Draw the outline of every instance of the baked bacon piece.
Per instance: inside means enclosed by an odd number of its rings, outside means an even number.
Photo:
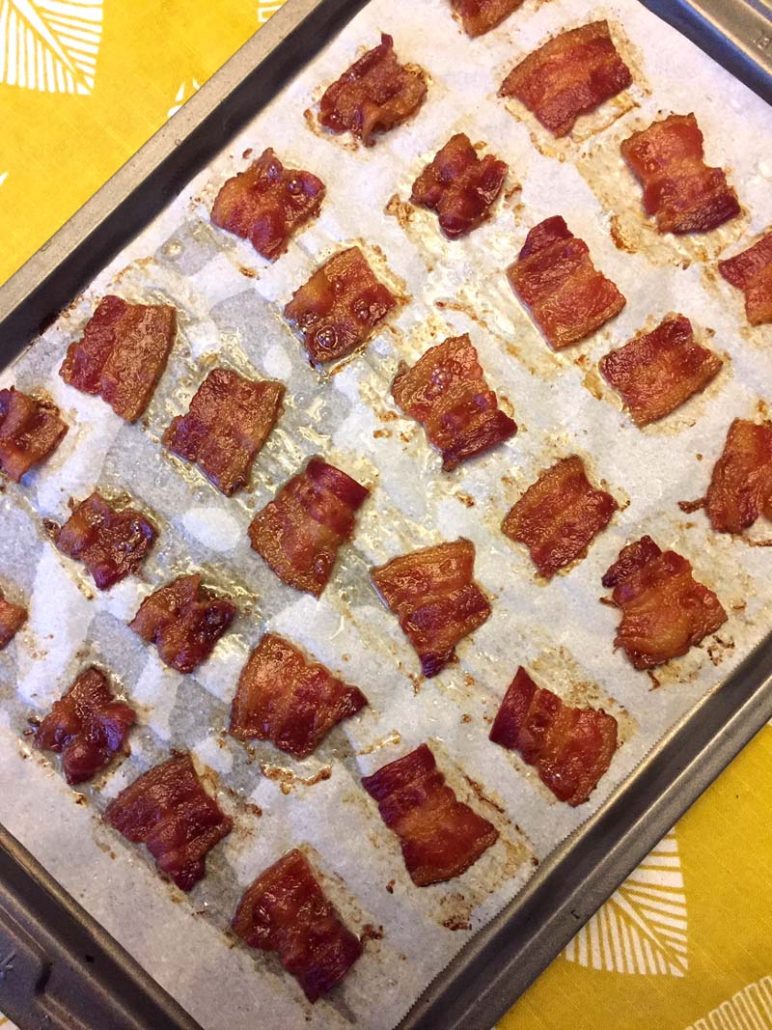
[[[308,281],[296,291],[284,310],[285,317],[301,331],[310,359],[315,362],[324,363],[346,356],[366,341],[376,327],[396,304],[396,300],[388,288],[376,278],[360,249],[353,247],[335,255],[317,270]]]
[[[560,33],[529,55],[508,74],[500,89],[500,96],[513,96],[523,103],[554,136],[561,137],[570,133],[579,117],[589,113],[632,84],[632,77],[629,69],[617,52],[610,34],[607,20],[602,20]]]
[[[643,426],[662,418],[673,411],[706,386],[719,372],[723,363],[720,357],[708,349],[695,342],[691,323],[685,316],[678,315],[664,319],[655,330],[635,337],[622,347],[607,354],[600,360],[600,370],[607,382],[620,394],[636,425]]]
[[[489,217],[492,206],[501,191],[507,172],[507,164],[489,154],[480,159],[466,134],[458,133],[450,139],[418,177],[412,186],[411,203],[436,211],[443,233],[452,240],[466,235]]]
[[[571,233],[562,217],[557,216],[546,219],[530,230],[517,260],[506,272],[511,286],[522,302],[530,308],[533,317],[553,349],[560,349],[584,339],[619,313],[625,304],[625,299],[616,286],[596,269],[590,257],[587,245]]]
[[[362,954],[362,943],[342,922],[317,881],[310,865],[300,850],[293,849],[258,876],[242,897],[231,925],[235,933],[251,947],[277,953],[284,968],[296,978],[309,1001],[313,1003],[337,985]]]
[[[67,426],[60,417],[59,409],[50,401],[38,400],[13,388],[0,389],[0,470],[17,483],[34,466],[48,458],[58,446],[67,431]]]
[[[131,508],[116,509],[95,491],[75,507],[69,519],[60,527],[55,527],[53,536],[56,547],[68,557],[83,562],[99,590],[105,590],[135,571],[145,558],[158,534],[154,524],[141,513]]]
[[[27,610],[23,607],[12,603],[5,598],[1,589],[0,591],[0,650],[4,649],[12,640],[27,618]]]
[[[453,10],[460,16],[464,29],[470,37],[476,37],[489,31],[499,24],[522,4],[523,0],[451,0]]]
[[[490,740],[508,749],[517,750],[526,763],[536,767],[541,779],[560,801],[576,806],[586,801],[609,766],[617,745],[617,720],[602,710],[569,706],[551,691],[538,687],[523,667],[519,668],[504,697],[490,732]]]
[[[392,393],[398,405],[404,412],[423,424],[430,442],[442,452],[444,471],[453,470],[464,461],[488,450],[516,434],[517,424],[499,408],[496,394],[488,388],[476,350],[465,333],[432,347],[411,368],[402,362],[392,385]]]
[[[622,156],[643,187],[643,204],[646,215],[655,215],[658,232],[680,234],[709,231],[739,214],[741,210],[735,191],[729,186],[723,169],[707,167],[704,162],[703,136],[692,113],[685,115],[672,115],[634,134],[621,144]]]
[[[202,585],[200,573],[179,577],[150,595],[144,600],[129,627],[145,641],[156,645],[160,657],[166,665],[182,673],[190,673],[208,658],[222,635],[230,625],[238,611],[229,600],[215,596]]]
[[[772,422],[768,421],[758,424],[742,419],[735,419],[730,426],[724,449],[714,468],[706,499],[706,512],[715,531],[738,534],[753,525],[760,515],[772,521]]]
[[[407,870],[416,886],[423,886],[452,879],[465,871],[498,839],[498,832],[492,823],[478,815],[467,805],[458,801],[454,792],[446,783],[443,773],[438,769],[432,751],[425,743],[412,752],[382,767],[375,774],[362,778],[363,786],[376,801],[383,821],[398,837]]]
[[[267,506],[256,514],[249,528],[251,545],[285,584],[319,597],[330,579],[339,548],[352,538],[356,513],[369,494],[369,490],[341,471],[315,456],[300,474],[290,479]]]
[[[727,616],[715,593],[693,579],[691,563],[674,551],[662,551],[648,535],[621,549],[618,559],[608,570],[602,579],[603,587],[614,588],[610,600],[622,610],[622,618],[614,643],[616,647],[622,647],[636,670],[648,669],[684,654],[706,636],[714,632],[726,621]]]
[[[732,258],[720,261],[718,265],[720,273],[726,280],[745,294],[745,308],[748,321],[751,325],[772,324],[772,229],[752,246]]]
[[[586,555],[588,546],[599,532],[606,527],[619,505],[608,492],[593,487],[587,477],[582,459],[576,455],[561,460],[541,474],[509,511],[502,524],[502,531],[511,539],[525,544],[536,567],[543,576],[550,578],[560,569]]]
[[[216,368],[210,372],[191,401],[188,414],[174,418],[162,437],[164,445],[175,454],[198,465],[215,486],[229,496],[247,483],[254,458],[263,446],[278,419],[285,390],[284,384],[273,381],[252,381],[227,368]]]
[[[72,785],[87,781],[109,764],[115,755],[122,750],[129,731],[136,721],[136,713],[129,704],[114,697],[107,678],[98,668],[90,667],[80,674],[65,695],[54,703],[51,711],[41,723],[35,735],[36,747],[62,754],[62,766],[67,782]]]
[[[104,819],[132,843],[144,843],[156,861],[159,871],[184,891],[189,892],[205,874],[205,859],[209,851],[232,830],[232,819],[223,813],[215,800],[206,793],[197,775],[189,753],[181,753],[152,768],[124,789],[106,808]]]
[[[374,145],[376,134],[384,133],[405,121],[418,110],[424,99],[427,89],[425,73],[417,66],[400,64],[394,51],[393,37],[382,33],[380,44],[363,55],[337,80],[327,88],[320,101],[319,118],[321,125],[337,134],[348,131],[367,146]]]
[[[393,559],[384,565],[372,570],[371,577],[384,602],[397,615],[400,625],[420,659],[422,672],[426,677],[434,677],[453,659],[458,642],[483,624],[491,614],[491,608],[487,598],[473,580],[475,551],[474,544],[464,538],[422,549]]]
[[[102,299],[85,328],[81,339],[70,344],[60,372],[64,381],[85,393],[101,396],[119,416],[130,422],[136,421],[144,411],[166,366],[176,333],[176,310],[173,306],[131,304],[116,296],[108,295]]]

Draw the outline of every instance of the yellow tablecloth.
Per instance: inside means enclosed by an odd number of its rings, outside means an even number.
[[[505,1030],[758,1030],[772,1026],[772,728],[765,729],[500,1023]],[[0,283],[12,274],[284,1],[277,0],[0,0]]]

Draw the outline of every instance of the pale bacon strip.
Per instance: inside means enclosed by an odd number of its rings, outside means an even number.
[[[714,468],[706,499],[706,512],[715,531],[738,534],[753,525],[759,516],[772,520],[772,422],[768,421],[759,424],[743,419],[735,419],[730,425],[724,449]]]
[[[12,388],[0,390],[0,470],[17,483],[34,466],[46,460],[59,445],[68,428],[61,418],[59,409],[49,400],[37,399]]]
[[[451,0],[452,9],[460,16],[464,29],[470,37],[476,37],[489,31],[498,25],[523,3],[523,0]]]
[[[6,599],[1,589],[0,592],[0,652],[7,646],[27,619],[27,611],[24,607],[15,604]]]
[[[772,323],[772,230],[768,232],[752,246],[731,258],[720,261],[718,265],[720,274],[730,283],[745,293],[745,308],[748,321],[752,326]]]

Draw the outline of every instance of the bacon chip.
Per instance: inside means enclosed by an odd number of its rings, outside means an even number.
[[[748,420],[736,419],[730,425],[724,449],[714,468],[706,499],[706,512],[715,531],[738,534],[753,525],[760,515],[772,521],[772,420],[757,424]]]
[[[487,451],[516,434],[518,425],[499,409],[496,394],[488,388],[476,351],[468,335],[464,334],[432,347],[411,368],[402,362],[392,385],[392,393],[397,403],[404,412],[423,424],[430,442],[442,452],[443,470],[450,471],[466,460]]]
[[[1,589],[0,592],[0,652],[7,646],[27,619],[27,611],[24,607],[14,604],[6,599]]]
[[[235,933],[251,947],[268,951],[276,951],[284,968],[296,978],[309,1001],[313,1003],[341,982],[362,953],[361,942],[342,922],[317,881],[309,864],[302,852],[293,849],[258,876],[242,897],[231,925]]]
[[[590,335],[621,311],[625,304],[625,299],[616,286],[596,269],[590,257],[587,245],[571,233],[562,217],[556,216],[547,219],[530,230],[517,261],[506,270],[511,286],[522,302],[527,305],[551,347],[557,350],[579,341]]]
[[[417,111],[425,97],[427,89],[426,76],[422,69],[414,65],[400,65],[393,48],[393,37],[382,33],[380,44],[363,55],[337,80],[327,88],[320,101],[319,118],[321,125],[337,134],[348,131],[367,146],[374,145],[376,134],[384,133],[401,124]]]
[[[655,215],[658,232],[680,234],[710,231],[741,212],[735,191],[729,186],[723,169],[707,167],[704,162],[703,136],[692,113],[686,116],[672,115],[631,136],[621,144],[622,156],[643,187],[643,204],[646,215]]]
[[[59,409],[49,400],[38,400],[12,388],[0,390],[0,470],[17,483],[34,466],[47,459],[59,445],[68,428],[61,418]]]
[[[719,272],[726,280],[745,294],[745,309],[748,322],[752,325],[772,324],[772,229],[759,239],[753,246],[729,259],[723,260],[718,263]]]
[[[85,393],[101,396],[121,418],[133,423],[144,412],[165,368],[176,335],[176,310],[173,306],[131,304],[112,294],[102,299],[85,328],[83,337],[69,346],[60,374],[64,381]]]
[[[476,37],[489,31],[498,25],[523,3],[523,0],[451,0],[453,10],[460,16],[464,29],[470,37]]]
[[[504,697],[490,732],[490,740],[506,748],[517,750],[526,763],[536,767],[541,779],[560,801],[576,806],[586,801],[608,768],[617,746],[617,720],[602,710],[569,706],[551,691],[538,687],[523,667],[519,668]]]

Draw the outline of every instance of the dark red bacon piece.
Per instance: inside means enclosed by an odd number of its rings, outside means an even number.
[[[397,615],[400,625],[419,657],[423,674],[427,677],[434,677],[453,659],[458,642],[485,622],[491,614],[491,608],[487,598],[473,580],[475,551],[474,545],[465,538],[419,550],[393,559],[386,564],[372,570],[371,577],[384,602]]]
[[[102,299],[85,328],[83,337],[69,346],[60,374],[64,381],[85,393],[101,396],[121,418],[133,422],[143,413],[165,368],[176,335],[176,310],[173,306],[132,304],[111,294]]]
[[[104,819],[132,843],[144,843],[156,861],[159,871],[184,891],[190,891],[205,874],[205,859],[209,851],[232,830],[232,819],[222,812],[216,801],[206,793],[197,775],[190,754],[173,754],[170,759],[146,772],[122,791],[106,808]]]
[[[382,33],[380,44],[363,55],[337,80],[328,87],[320,100],[319,117],[320,124],[337,134],[348,131],[367,146],[374,145],[376,134],[384,133],[407,120],[422,105],[427,89],[426,78],[422,69],[414,65],[401,65],[393,49],[393,37]]]
[[[593,487],[586,475],[582,459],[575,455],[560,461],[542,473],[510,510],[502,524],[502,531],[511,539],[525,544],[535,565],[543,576],[550,578],[560,569],[586,555],[588,546],[599,532],[608,524],[619,505],[608,492]]]
[[[489,217],[492,206],[501,191],[507,172],[507,164],[489,154],[481,159],[466,134],[458,133],[450,139],[418,177],[412,187],[411,203],[436,211],[442,229],[446,236],[453,239],[466,235]]]
[[[665,318],[656,329],[649,333],[639,334],[622,347],[607,354],[600,360],[600,370],[607,382],[620,394],[636,425],[643,426],[662,418],[673,411],[706,386],[719,372],[723,363],[720,357],[708,349],[695,342],[691,323],[685,316],[679,315]]]
[[[330,579],[339,548],[352,538],[356,513],[369,494],[369,490],[341,471],[317,457],[313,457],[302,472],[288,481],[269,504],[256,515],[249,528],[251,545],[285,584],[319,597]]]
[[[131,508],[115,508],[97,492],[95,492],[75,507],[69,519],[60,527],[55,527],[53,537],[57,548],[68,557],[83,562],[100,590],[107,589],[136,570],[145,558],[158,534],[154,524],[141,513]]]
[[[211,217],[214,224],[250,241],[256,250],[267,259],[273,261],[285,251],[292,236],[319,212],[325,193],[325,186],[316,176],[306,171],[285,168],[272,149],[268,147],[248,169],[227,180],[219,192],[213,207]]]
[[[460,17],[465,30],[470,37],[476,37],[489,31],[499,24],[522,4],[523,0],[451,0],[452,8]]]
[[[748,249],[731,258],[720,261],[718,265],[720,273],[726,280],[745,294],[745,308],[748,321],[751,325],[772,324],[772,231],[768,231],[764,236]]]
[[[425,743],[412,752],[382,767],[374,774],[362,779],[363,786],[376,801],[383,821],[398,836],[407,870],[416,886],[423,886],[452,879],[465,871],[498,839],[498,831],[490,822],[477,814],[467,805],[458,801],[454,792],[446,783],[443,773],[438,769],[432,751]]]
[[[506,270],[510,284],[523,303],[529,307],[535,320],[553,349],[560,349],[584,339],[620,312],[625,304],[625,299],[616,286],[596,269],[590,257],[587,245],[571,233],[562,217],[556,216],[547,219],[530,230],[517,261]]]
[[[65,695],[54,703],[51,711],[41,723],[35,735],[36,747],[62,754],[62,766],[67,782],[72,785],[87,781],[107,766],[116,754],[123,750],[126,738],[136,719],[135,711],[129,704],[114,697],[107,677],[98,668],[90,667],[80,674]]]
[[[24,607],[14,604],[6,599],[1,589],[0,591],[0,650],[4,649],[12,640],[27,618],[27,611]]]
[[[317,881],[307,860],[300,850],[293,849],[258,876],[242,897],[232,923],[233,931],[251,947],[268,951],[276,951],[284,968],[296,978],[309,1001],[313,1003],[342,981],[363,951],[360,941],[342,922]]]
[[[727,616],[715,593],[693,579],[691,563],[674,551],[662,551],[650,537],[645,536],[621,550],[618,560],[607,571],[602,581],[604,587],[613,588],[611,601],[622,610],[622,618],[615,640],[615,647],[622,647],[635,669],[648,669],[684,654],[706,636],[714,632],[726,621]]]
[[[200,573],[179,577],[150,595],[144,600],[129,626],[145,641],[156,645],[160,657],[166,665],[182,673],[190,673],[208,658],[222,635],[230,625],[238,611],[229,600],[215,596],[206,588],[202,586]]]
[[[742,419],[735,419],[730,426],[724,449],[714,468],[706,499],[706,512],[715,531],[738,534],[753,525],[759,516],[772,520],[772,422],[768,421],[758,424]]]
[[[58,446],[67,431],[67,426],[61,419],[59,409],[50,401],[36,399],[12,388],[0,390],[0,470],[17,483],[34,466],[48,458]]]
[[[187,415],[176,417],[164,433],[163,442],[173,453],[198,465],[219,490],[228,496],[247,484],[254,458],[265,443],[279,416],[285,389],[280,382],[250,380],[229,369],[217,368],[210,372],[192,399]]]
[[[513,436],[517,430],[517,424],[499,409],[496,394],[488,388],[476,351],[468,334],[450,339],[431,348],[411,368],[402,362],[392,385],[392,393],[397,403],[404,412],[423,424],[429,439],[442,453],[444,471],[450,471],[466,460],[490,449]]]
[[[617,52],[610,34],[607,21],[602,20],[563,32],[552,38],[528,56],[509,73],[500,90],[501,96],[513,96],[523,103],[554,136],[561,137],[571,132],[578,118],[592,111],[632,84],[632,78],[629,69]]]
[[[617,721],[603,710],[568,706],[552,691],[538,687],[521,666],[506,693],[490,732],[490,740],[506,748],[517,750],[528,764],[536,767],[541,779],[560,801],[576,806],[586,801],[609,766],[617,745]]]
[[[704,162],[703,136],[693,114],[685,115],[672,115],[631,136],[621,144],[622,156],[643,187],[643,204],[646,215],[655,215],[658,232],[680,234],[709,231],[739,214],[741,209],[735,192],[728,184],[723,169],[707,167]]]

